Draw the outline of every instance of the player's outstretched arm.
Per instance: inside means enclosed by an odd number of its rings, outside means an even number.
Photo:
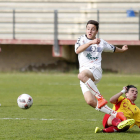
[[[122,46],[122,48],[118,48],[117,46],[115,52],[117,53],[121,52],[119,53],[124,52],[128,50],[128,46],[127,45],[123,45],[125,46]]]
[[[123,87],[123,90],[116,94],[110,98],[110,103],[114,104],[117,103],[119,97],[124,93],[126,93],[126,87]]]

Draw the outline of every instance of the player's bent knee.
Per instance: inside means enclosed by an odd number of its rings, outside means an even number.
[[[81,74],[79,72],[78,77],[78,79],[81,80]]]
[[[78,75],[78,79],[82,81],[84,83],[88,81],[89,77],[83,73],[79,73]]]
[[[85,75],[81,73],[78,74],[78,79],[82,81],[83,83],[84,81],[84,79]]]

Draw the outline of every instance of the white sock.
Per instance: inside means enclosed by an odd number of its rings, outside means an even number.
[[[90,90],[92,94],[96,96],[97,99],[102,97],[94,82],[90,79],[88,79],[88,80],[85,84],[89,90]]]
[[[97,104],[96,108],[95,109],[102,112],[110,115],[116,117],[117,113],[117,112],[113,110],[106,105],[100,108],[100,110],[97,106],[99,105]]]

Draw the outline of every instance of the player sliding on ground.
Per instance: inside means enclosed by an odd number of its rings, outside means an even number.
[[[117,111],[118,112],[123,112],[125,117],[130,120],[130,119],[133,121],[130,121],[124,124],[124,122],[122,122],[117,118],[115,118],[107,114],[106,113],[103,119],[103,123],[104,129],[101,129],[98,127],[95,128],[95,133],[103,132],[107,133],[116,132],[123,132],[131,128],[135,125],[137,125],[140,129],[140,110],[134,103],[137,98],[137,94],[138,94],[137,88],[133,85],[129,85],[125,87],[124,86],[123,90],[110,98],[110,101],[113,105],[113,110]],[[125,94],[126,98],[121,95],[124,94]],[[125,122],[128,121],[127,119]],[[120,126],[121,124],[121,128]]]
[[[79,67],[79,72],[78,77],[80,81],[80,85],[86,102],[91,106],[97,110],[111,115],[118,118],[122,120],[126,120],[122,112],[117,112],[113,110],[106,105],[108,103],[107,102],[100,93],[96,85],[101,79],[102,77],[102,71],[101,64],[102,56],[101,58],[102,52],[121,52],[119,53],[127,51],[128,49],[127,45],[125,45],[121,48],[119,48],[107,43],[107,42],[102,39],[96,38],[96,34],[98,33],[99,25],[99,24],[97,21],[91,20],[87,22],[86,29],[86,34],[79,37],[75,45],[75,51],[77,55],[78,53]]]

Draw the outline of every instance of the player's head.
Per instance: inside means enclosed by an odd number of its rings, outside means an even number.
[[[129,98],[133,103],[137,98],[138,92],[137,87],[136,87],[133,85],[129,85],[125,87],[127,88],[127,90],[126,94],[125,94],[127,98]]]
[[[93,20],[89,20],[86,25],[86,32],[87,38],[91,39],[95,39],[95,37],[98,32],[99,27],[99,23],[98,22]]]
[[[86,29],[89,23],[90,24],[95,25],[97,32],[99,28],[99,23],[97,21],[93,20],[89,20],[86,25]]]

